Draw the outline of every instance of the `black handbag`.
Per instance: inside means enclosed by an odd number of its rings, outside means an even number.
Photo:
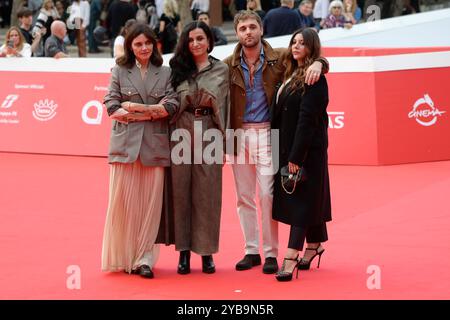
[[[281,184],[284,191],[288,194],[293,194],[296,188],[297,184],[302,183],[300,182],[306,181],[306,176],[305,172],[304,167],[302,167],[296,172],[298,173],[291,173],[290,174],[288,164],[280,169]]]

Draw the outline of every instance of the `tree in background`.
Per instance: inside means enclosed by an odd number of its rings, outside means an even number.
[[[188,23],[192,21],[191,13],[190,8],[190,1],[182,0],[176,0],[176,1],[178,5],[180,15],[180,19],[182,28]]]
[[[12,7],[10,23],[11,26],[17,26],[18,24],[17,12],[25,6],[26,2],[27,1],[21,0],[12,0]]]

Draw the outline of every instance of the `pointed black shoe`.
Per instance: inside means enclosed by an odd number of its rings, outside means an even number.
[[[243,259],[239,261],[236,265],[236,270],[241,271],[250,269],[254,266],[260,265],[261,263],[261,258],[259,254],[246,254]]]
[[[202,256],[202,272],[205,273],[212,274],[210,273],[215,273],[215,265],[213,261],[212,255],[208,255],[206,256]]]
[[[191,254],[189,250],[183,250],[185,251],[180,251],[179,262],[177,270],[178,275],[179,274],[189,274],[190,272],[190,260]]]

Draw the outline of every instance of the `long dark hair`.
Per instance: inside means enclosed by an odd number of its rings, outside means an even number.
[[[193,75],[197,70],[195,62],[191,53],[189,49],[189,33],[193,30],[198,28],[202,29],[205,33],[209,42],[208,53],[212,52],[214,45],[214,41],[212,33],[210,29],[204,22],[195,21],[186,25],[183,30],[181,34],[173,56],[169,63],[172,71],[171,78],[171,84],[175,90],[181,83]]]
[[[152,54],[150,58],[151,63],[156,66],[161,66],[163,62],[162,58],[157,47],[157,43],[155,35],[151,29],[147,24],[135,22],[130,28],[127,32],[125,39],[124,46],[124,55],[116,59],[116,63],[121,66],[125,66],[130,68],[134,65],[135,61],[135,56],[132,49],[132,43],[135,38],[142,34],[150,40],[153,45],[153,49]]]
[[[286,69],[284,77],[284,82],[292,76],[290,87],[292,92],[296,89],[300,88],[304,92],[305,87],[305,83],[306,71],[311,64],[321,55],[321,46],[319,37],[317,32],[311,28],[305,28],[295,31],[289,43],[288,51],[284,60],[284,64],[286,65]],[[306,56],[303,65],[299,67],[298,62],[293,58],[292,51],[292,47],[294,39],[298,34],[302,34],[303,38],[303,42],[306,49]]]

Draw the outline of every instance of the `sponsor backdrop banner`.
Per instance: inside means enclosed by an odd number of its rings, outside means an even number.
[[[45,72],[4,72],[0,73],[0,126],[0,151],[78,155],[105,156],[108,150],[110,123],[106,110],[102,103],[103,98],[107,91],[109,79],[109,74],[95,73],[67,73]]]
[[[449,90],[450,68],[435,68],[375,73],[376,91],[379,164],[394,164],[398,163],[443,160],[450,159],[450,94]]]
[[[450,159],[450,96],[448,92],[448,80],[450,76],[450,68],[433,68],[401,71],[375,72],[333,72],[327,75],[330,95],[329,114],[329,163],[334,164],[352,164],[371,165],[443,160]],[[25,72],[0,71],[0,151],[99,156],[107,156],[111,122],[102,103],[110,77],[109,73]]]

